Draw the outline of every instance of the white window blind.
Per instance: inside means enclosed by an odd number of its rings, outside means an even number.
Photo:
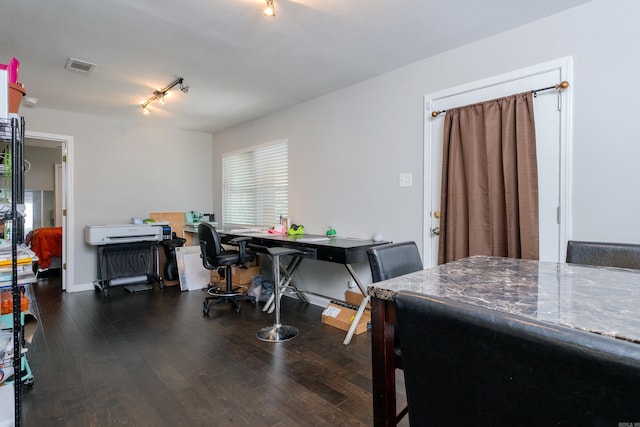
[[[278,224],[281,216],[288,217],[288,141],[281,141],[277,143],[223,156],[223,220],[225,226],[271,226]]]

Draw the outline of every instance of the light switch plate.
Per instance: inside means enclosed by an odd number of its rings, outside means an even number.
[[[399,176],[399,187],[412,187],[412,173],[400,173]]]

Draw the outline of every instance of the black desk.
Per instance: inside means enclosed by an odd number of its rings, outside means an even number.
[[[249,246],[253,245],[267,247],[281,247],[292,248],[300,251],[301,255],[293,257],[289,264],[281,265],[281,273],[280,284],[281,288],[292,287],[298,297],[308,303],[305,293],[315,293],[303,290],[295,285],[292,276],[305,258],[336,263],[344,265],[358,287],[364,298],[360,306],[349,331],[344,341],[345,346],[349,343],[362,314],[369,300],[367,292],[352,266],[353,263],[368,262],[367,249],[373,246],[384,244],[389,242],[376,242],[372,240],[338,237],[329,238],[321,235],[292,235],[261,233],[251,233],[235,231],[218,231],[223,243],[228,243],[231,239],[239,237],[251,237],[252,241],[247,242]],[[270,303],[266,303],[265,311],[270,309]],[[325,295],[315,294],[326,298],[335,299]]]

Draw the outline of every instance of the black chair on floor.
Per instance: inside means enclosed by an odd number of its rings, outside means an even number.
[[[501,314],[494,310],[457,303],[402,290],[395,295],[394,301],[401,341],[410,423],[419,426],[467,425],[498,426],[616,426],[640,419],[640,345],[623,340],[512,315]]]
[[[375,246],[368,249],[368,256],[373,282],[378,282],[418,271],[423,269],[423,264],[416,243],[412,241],[408,241]],[[394,334],[395,346],[394,350],[395,354],[396,368],[403,369],[402,355],[399,343],[399,334],[396,328]],[[405,406],[397,415],[396,420],[399,421],[406,415],[408,408]]]
[[[584,241],[569,241],[567,245],[566,263],[588,265],[603,266],[636,269],[640,269],[640,245],[636,244],[622,243],[588,242]]]
[[[208,295],[203,302],[203,314],[208,316],[210,307],[222,302],[229,302],[233,304],[234,311],[239,314],[241,309],[238,301],[247,300],[253,305],[256,305],[255,297],[243,294],[238,287],[234,288],[232,284],[232,276],[231,267],[235,265],[241,267],[246,263],[255,259],[255,255],[251,253],[246,253],[246,243],[252,238],[246,237],[241,237],[231,240],[230,243],[238,246],[238,250],[225,250],[222,246],[220,238],[214,227],[208,223],[202,223],[198,225],[198,234],[203,265],[208,270],[216,270],[220,268],[224,268],[225,274],[225,287],[211,286],[211,283],[207,290]]]

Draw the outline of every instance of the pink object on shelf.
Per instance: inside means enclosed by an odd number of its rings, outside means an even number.
[[[20,63],[19,60],[14,57],[15,58],[12,58],[7,67],[8,75],[8,83],[12,83],[16,84],[18,81],[18,75],[19,67]]]
[[[286,230],[283,225],[277,225],[273,228],[268,230],[268,233],[271,234],[286,234]]]

